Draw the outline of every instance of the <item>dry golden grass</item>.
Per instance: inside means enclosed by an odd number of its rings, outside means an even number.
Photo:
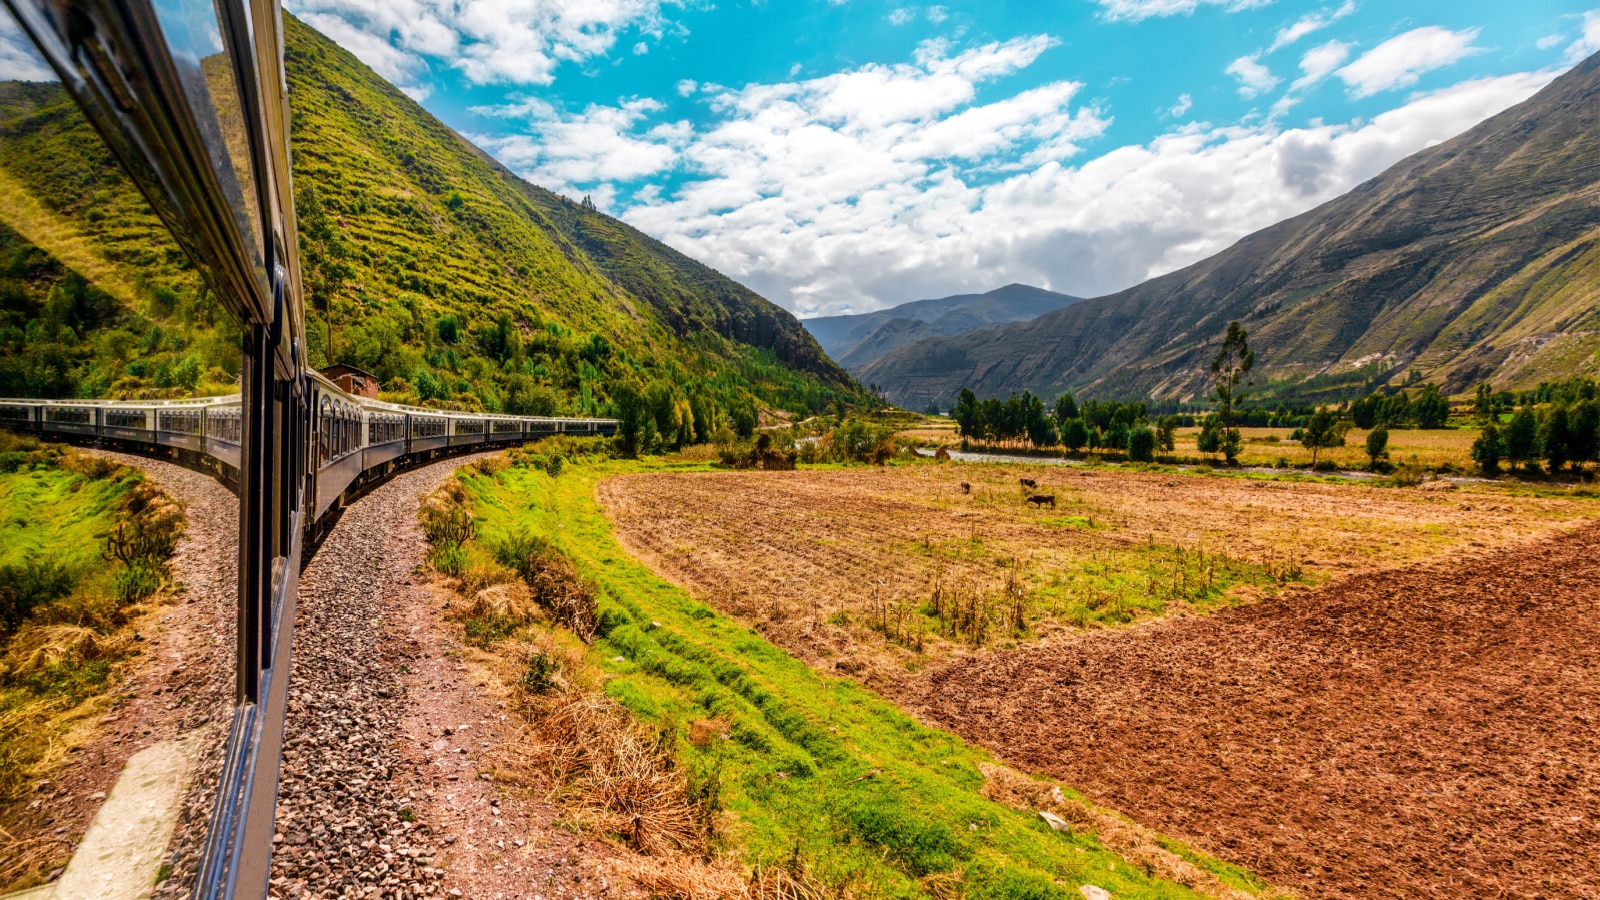
[[[965,651],[974,643],[1005,646],[1069,630],[1193,612],[1282,590],[1290,584],[1501,546],[1540,536],[1595,515],[1592,500],[1526,497],[1485,485],[1442,491],[1331,483],[1304,483],[1112,469],[967,464],[781,473],[670,473],[627,475],[602,482],[599,493],[624,543],[652,566],[810,662],[887,688],[931,657]],[[1001,608],[1008,581],[1019,577],[1027,600],[1027,630],[1017,635],[997,626],[986,642],[965,641],[926,627],[934,584],[990,597]],[[1017,478],[1030,477],[1056,498],[1056,510],[1025,508]]]
[[[1129,864],[1191,888],[1217,900],[1255,900],[1254,896],[1226,885],[1212,873],[1198,867],[1161,844],[1156,833],[1118,814],[1073,796],[1067,796],[1055,782],[1032,779],[1012,769],[997,764],[985,764],[980,767],[985,780],[982,790],[984,796],[1015,809],[1048,813],[1072,830],[1093,833],[1102,844],[1125,859]]]
[[[1450,465],[1469,471],[1474,468],[1470,450],[1480,431],[1477,427],[1441,430],[1393,429],[1389,431],[1389,463],[1396,465],[1412,464],[1432,469]],[[1244,441],[1238,462],[1246,466],[1275,466],[1282,460],[1293,466],[1310,466],[1313,452],[1288,438],[1294,429],[1282,428],[1242,428],[1241,433]],[[1361,429],[1352,429],[1346,434],[1346,446],[1319,450],[1317,460],[1330,460],[1341,469],[1366,469],[1370,463],[1364,446],[1369,432]],[[1182,457],[1203,458],[1197,447],[1198,428],[1179,429],[1175,436],[1175,453]]]

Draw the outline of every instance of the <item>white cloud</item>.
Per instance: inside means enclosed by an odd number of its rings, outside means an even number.
[[[1343,64],[1349,55],[1349,45],[1337,40],[1331,40],[1308,51],[1302,56],[1299,66],[1303,74],[1291,86],[1292,91],[1298,92],[1318,83],[1329,76]]]
[[[913,8],[897,8],[890,12],[887,18],[892,25],[899,26],[907,24],[916,18],[916,10]]]
[[[675,86],[676,92],[682,97],[688,97],[695,93],[699,86],[696,81],[689,79],[680,79]]]
[[[1567,49],[1565,59],[1568,64],[1575,64],[1600,50],[1600,9],[1584,12],[1581,34]]]
[[[549,84],[561,62],[579,62],[608,53],[621,35],[633,31],[658,37],[667,26],[662,11],[664,0],[351,0],[289,0],[289,9],[340,43],[386,77],[404,87],[433,59],[446,61],[475,83]]]
[[[58,81],[54,72],[39,55],[22,29],[12,18],[9,10],[0,9],[0,80],[41,81]]]
[[[1235,77],[1239,82],[1238,92],[1242,98],[1249,99],[1272,90],[1280,81],[1259,60],[1261,54],[1257,53],[1235,59],[1224,72]]]
[[[1308,35],[1324,28],[1354,12],[1355,8],[1354,0],[1348,0],[1336,9],[1307,14],[1291,24],[1280,29],[1277,33],[1273,42],[1266,52],[1270,53],[1292,44]]]
[[[1187,93],[1183,93],[1178,99],[1177,103],[1167,110],[1168,114],[1172,117],[1181,117],[1187,114],[1193,105],[1192,96]]]
[[[634,44],[631,52],[635,55],[644,55],[649,53],[649,45],[645,42],[641,41]]]
[[[1090,138],[1107,123],[1092,109],[1065,115],[1071,85],[1009,104],[973,106],[961,89],[888,92],[906,98],[893,114],[876,118],[852,101],[860,71],[797,84],[748,87],[722,99],[726,117],[696,134],[681,134],[680,163],[691,179],[671,192],[635,198],[624,219],[804,315],[873,309],[908,300],[1019,281],[1090,296],[1125,287],[1216,253],[1244,235],[1331,199],[1409,154],[1454,134],[1532,94],[1555,74],[1542,72],[1471,81],[1418,97],[1369,121],[1283,130],[1273,125],[1212,127],[1188,125],[1144,145],[1123,146],[1074,167],[1054,157],[1000,172],[988,164],[1026,150],[1034,120],[1055,106],[1053,128]],[[933,70],[895,67],[889,77],[915,83],[941,80]],[[966,170],[949,162],[963,153],[980,163]],[[980,129],[996,131],[993,140],[974,135]]]
[[[1561,34],[1552,34],[1541,38],[1536,43],[1537,49],[1543,50],[1547,50],[1556,46],[1563,42],[1565,39]]]
[[[941,23],[949,18],[949,11],[947,7],[942,5],[934,5],[927,8],[926,15],[928,21],[936,25]]]
[[[509,167],[551,190],[571,194],[587,191],[599,194],[612,182],[628,182],[658,174],[676,165],[679,151],[692,132],[687,122],[664,123],[637,134],[636,127],[651,114],[662,110],[662,104],[650,98],[636,98],[615,107],[591,105],[580,114],[566,115],[537,98],[495,107],[473,107],[471,112],[526,122],[527,132],[500,136],[473,135],[471,139]]]
[[[1437,26],[1424,26],[1404,33],[1386,41],[1337,71],[1354,98],[1363,98],[1385,91],[1414,86],[1422,74],[1454,63],[1479,50],[1471,44],[1478,34],[1477,28],[1456,32]]]
[[[1202,6],[1220,7],[1224,12],[1235,12],[1269,5],[1273,0],[1094,0],[1102,9],[1101,16],[1107,20],[1137,22],[1150,18],[1192,14]]]

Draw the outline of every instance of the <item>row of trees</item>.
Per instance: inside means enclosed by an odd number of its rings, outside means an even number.
[[[1557,402],[1537,412],[1531,404],[1523,404],[1505,425],[1489,421],[1472,447],[1472,456],[1484,474],[1493,475],[1500,471],[1502,464],[1508,464],[1514,469],[1534,470],[1542,461],[1553,475],[1568,466],[1576,467],[1586,462],[1600,462],[1600,399],[1588,399],[1571,403]]]

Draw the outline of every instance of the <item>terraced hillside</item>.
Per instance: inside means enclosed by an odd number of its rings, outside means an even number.
[[[1115,294],[1072,305],[1037,319],[958,337],[923,339],[886,354],[854,373],[906,407],[950,402],[964,385],[987,397],[1025,389],[1050,396],[1067,388],[1107,396],[1191,397],[1205,392],[1210,359],[1230,320],[1242,320],[1257,351],[1257,375],[1274,380],[1277,391],[1307,393],[1419,375],[1459,393],[1482,379],[1508,389],[1600,370],[1600,55],[1584,61],[1533,97],[1445,143],[1415,154],[1337,200],[1247,237],[1214,257]]]
[[[344,362],[374,372],[395,399],[521,413],[598,412],[616,386],[661,380],[725,410],[752,403],[801,411],[858,395],[858,390],[791,315],[731,280],[597,211],[530,185],[498,165],[352,56],[301,22],[285,18],[295,170],[313,363]],[[0,219],[0,394],[127,396],[232,390],[237,340],[184,259],[57,85],[10,82],[0,86],[0,191],[7,197]]]

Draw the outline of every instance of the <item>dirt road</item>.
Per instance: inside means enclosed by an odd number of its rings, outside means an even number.
[[[1056,776],[1140,822],[1231,859],[1306,897],[1600,897],[1600,626],[1600,524],[1533,544],[1443,564],[1351,577],[1309,594],[1113,632],[1102,632],[1012,652],[959,659],[923,677],[920,712],[1026,768]]]

